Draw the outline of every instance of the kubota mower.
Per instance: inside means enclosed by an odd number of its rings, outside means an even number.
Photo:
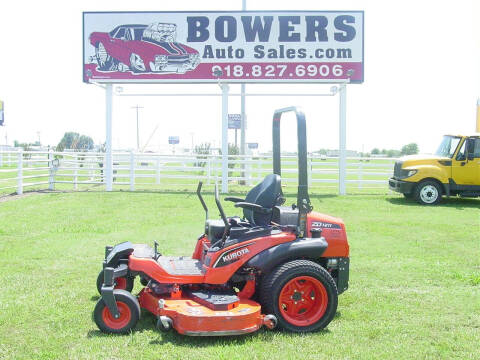
[[[334,317],[337,307],[338,295],[348,289],[349,267],[349,250],[344,223],[339,219],[312,211],[308,193],[306,128],[304,113],[294,107],[275,111],[273,119],[273,173],[249,191],[245,199],[230,197],[224,198],[243,210],[244,217],[226,217],[215,186],[215,200],[222,220],[208,219],[208,209],[201,195],[201,182],[196,191],[206,213],[205,232],[198,239],[192,256],[171,257],[159,254],[156,242],[153,249],[147,245],[135,245],[128,241],[106,249],[105,258],[97,283],[101,296],[92,315],[99,329],[108,333],[125,333],[134,328],[140,317],[142,308],[155,315],[158,329],[165,331],[174,329],[181,334],[196,336],[236,335],[254,332],[264,325],[271,329],[277,325],[286,330],[296,332],[308,332],[325,328]],[[295,112],[297,120],[299,182],[298,186],[297,203],[289,207],[281,206],[284,200],[281,188],[280,121],[282,114],[289,111]],[[137,275],[144,287],[137,296],[131,294],[134,279]]]

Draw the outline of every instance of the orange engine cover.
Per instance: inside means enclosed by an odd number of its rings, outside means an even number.
[[[319,213],[311,211],[307,216],[307,236],[312,237],[311,229],[322,229],[322,235],[326,240],[328,244],[328,247],[322,257],[349,257],[349,247],[344,223],[342,219],[333,217],[329,215]]]

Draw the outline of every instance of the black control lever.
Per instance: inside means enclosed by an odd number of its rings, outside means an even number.
[[[222,238],[222,244],[225,242],[227,235],[230,229],[230,225],[228,221],[220,201],[218,193],[218,187],[216,183],[215,185],[215,201],[217,206],[220,213],[220,215],[225,225],[225,229]]]

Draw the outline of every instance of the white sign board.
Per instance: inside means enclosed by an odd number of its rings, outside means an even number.
[[[353,83],[363,83],[363,42],[364,16],[363,11],[250,11],[246,12],[83,12],[83,80],[110,83],[142,82],[157,83],[166,82],[207,83],[216,82],[220,79],[230,82],[250,83],[273,82],[330,82],[349,79]]]

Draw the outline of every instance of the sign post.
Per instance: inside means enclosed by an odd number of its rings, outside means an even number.
[[[106,191],[112,191],[113,187],[113,167],[112,144],[112,109],[113,97],[112,84],[106,84],[105,90],[106,100],[106,139],[105,148],[106,152],[105,156],[104,179],[106,186]]]
[[[228,128],[230,129],[234,129],[235,131],[235,147],[239,146],[238,145],[237,140],[237,130],[241,128],[242,116],[241,114],[228,114]]]

